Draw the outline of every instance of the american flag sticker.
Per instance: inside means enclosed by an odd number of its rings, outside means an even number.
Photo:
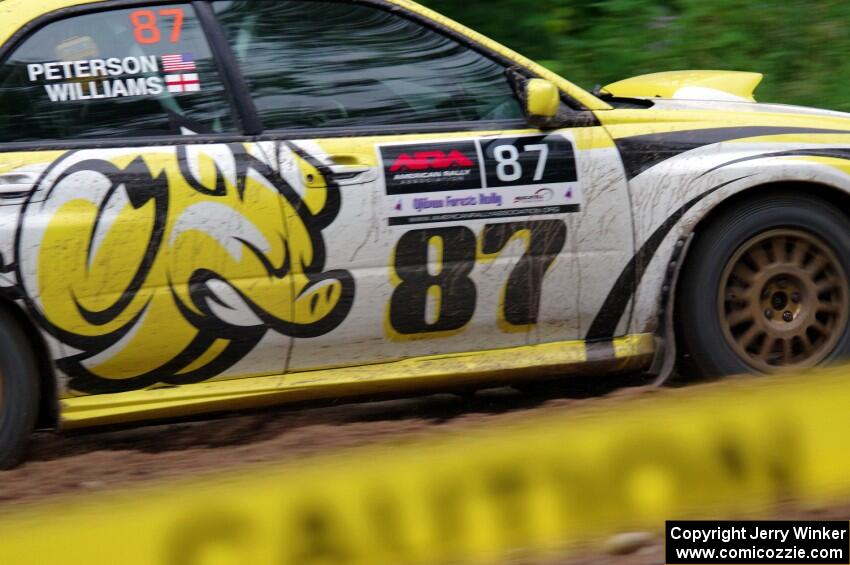
[[[163,68],[164,72],[176,72],[195,71],[197,69],[193,55],[189,54],[171,54],[161,56]]]
[[[166,75],[166,81],[168,92],[173,93],[198,92],[201,90],[201,86],[198,74],[175,74],[175,75]]]

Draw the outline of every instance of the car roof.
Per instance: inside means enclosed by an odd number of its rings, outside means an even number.
[[[18,31],[28,23],[42,15],[61,9],[78,5],[94,3],[102,0],[3,0],[0,4],[0,45],[4,44]]]

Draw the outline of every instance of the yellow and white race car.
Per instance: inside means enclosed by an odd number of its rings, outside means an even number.
[[[684,353],[696,374],[719,375],[813,366],[850,354],[848,319],[850,252],[850,115],[753,102],[759,74],[719,71],[661,73],[620,81],[591,94],[477,33],[408,0],[217,0],[186,2],[147,0],[5,0],[0,12],[0,467],[18,462],[33,428],[78,428],[284,402],[524,381],[544,376],[636,372],[666,376]]]

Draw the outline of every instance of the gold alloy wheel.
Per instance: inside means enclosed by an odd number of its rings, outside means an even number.
[[[826,360],[834,350],[845,330],[848,320],[848,284],[846,274],[835,253],[819,238],[801,229],[777,229],[762,233],[743,244],[728,263],[722,275],[718,301],[721,324],[726,340],[740,358],[757,370],[764,372],[774,372],[778,369],[812,367]]]

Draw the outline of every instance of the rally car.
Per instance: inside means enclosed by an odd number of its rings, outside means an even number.
[[[35,427],[65,429],[189,415],[273,403],[529,381],[540,377],[621,373],[668,376],[679,357],[689,361],[689,375],[717,376],[743,372],[770,373],[826,363],[850,353],[848,314],[850,256],[850,115],[753,101],[759,74],[727,71],[670,72],[627,79],[590,93],[473,31],[408,0],[159,1],[155,0],[6,0],[0,7],[0,466],[15,465]]]

